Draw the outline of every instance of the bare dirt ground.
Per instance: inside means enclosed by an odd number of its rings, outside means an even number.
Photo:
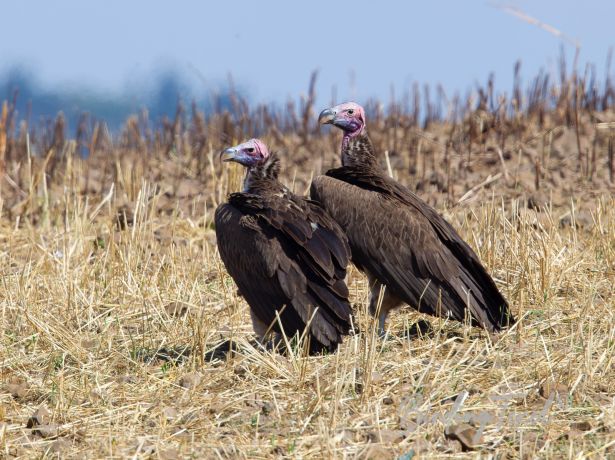
[[[368,126],[387,170],[440,210],[475,248],[510,303],[520,323],[497,337],[460,324],[420,316],[406,307],[391,315],[386,339],[377,338],[366,310],[366,279],[353,268],[349,281],[362,333],[348,337],[336,354],[306,358],[296,347],[284,355],[255,345],[247,308],[217,256],[212,220],[214,209],[242,180],[242,170],[216,161],[220,148],[258,133],[283,156],[284,182],[299,193],[306,192],[311,177],[337,164],[338,133],[320,133],[314,123],[315,111],[308,97],[301,108],[277,116],[261,108],[248,113],[239,102],[233,112],[212,116],[182,113],[151,131],[144,114],[129,119],[120,137],[111,141],[102,124],[84,119],[74,136],[68,136],[61,117],[44,132],[21,125],[6,104],[0,122],[1,209],[0,235],[0,458],[425,458],[470,458],[493,455],[499,458],[606,458],[615,456],[615,304],[615,201],[612,195],[614,113],[582,92],[573,85],[538,96],[543,103],[514,111],[514,102],[499,109],[492,98],[477,110],[465,110],[456,122],[445,116],[422,123],[400,104],[383,109],[370,104]],[[85,148],[90,155],[86,160],[78,154]]]

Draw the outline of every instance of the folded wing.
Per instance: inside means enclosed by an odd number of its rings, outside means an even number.
[[[313,180],[311,197],[320,202],[347,233],[354,263],[380,280],[397,296],[418,310],[432,315],[447,316],[463,321],[468,313],[473,322],[491,331],[496,331],[514,321],[506,301],[472,249],[461,238],[449,223],[432,208],[411,192],[388,177],[359,168],[341,167]]]
[[[229,273],[235,281],[255,316],[274,331],[292,335],[303,332],[308,323],[312,351],[334,350],[350,328],[351,308],[348,299],[348,291],[344,280],[350,255],[349,247],[344,234],[336,223],[315,203],[293,196],[279,197],[267,197],[246,193],[232,194],[228,204],[221,205],[215,213],[216,231],[220,255]],[[280,317],[280,322],[276,321],[276,312]]]

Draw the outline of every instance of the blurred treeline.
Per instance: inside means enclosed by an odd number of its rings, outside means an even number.
[[[126,83],[122,89],[106,92],[96,88],[87,82],[51,86],[41,81],[32,70],[27,67],[17,65],[0,72],[0,100],[14,101],[17,118],[24,120],[31,126],[47,119],[53,119],[59,112],[63,113],[68,125],[74,127],[84,113],[88,113],[95,119],[104,120],[111,132],[117,132],[131,114],[147,109],[151,121],[160,121],[164,116],[174,116],[179,100],[194,102],[206,112],[217,111],[231,107],[230,87],[235,95],[243,93],[227,83],[210,86],[195,84],[173,69],[160,69],[147,81],[135,83]]]

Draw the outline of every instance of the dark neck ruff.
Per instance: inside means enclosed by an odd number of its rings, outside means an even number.
[[[278,178],[280,170],[280,159],[273,153],[262,163],[249,168],[248,169],[243,184],[244,192],[251,193],[258,193],[259,191],[281,187],[278,181]]]
[[[378,164],[377,157],[370,139],[366,131],[355,136],[344,135],[342,142],[342,162],[344,166],[377,168]]]

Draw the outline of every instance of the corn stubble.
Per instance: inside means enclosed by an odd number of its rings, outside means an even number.
[[[0,223],[0,458],[156,458],[389,457],[400,456],[475,457],[478,453],[522,457],[607,457],[615,455],[615,306],[615,202],[613,198],[614,89],[609,80],[600,88],[591,73],[566,75],[564,62],[559,82],[541,73],[524,93],[517,78],[512,99],[494,94],[492,78],[477,91],[477,98],[461,99],[418,87],[386,106],[374,100],[369,105],[370,133],[389,171],[445,214],[483,259],[521,321],[500,337],[402,309],[391,316],[387,338],[379,339],[366,309],[367,287],[363,275],[351,268],[349,283],[360,332],[347,338],[337,354],[306,358],[303,345],[288,340],[286,354],[260,348],[254,341],[247,307],[218,258],[212,224],[213,210],[242,183],[241,169],[216,161],[221,148],[257,134],[282,154],[284,183],[303,194],[311,178],[337,163],[338,135],[320,132],[314,120],[315,74],[298,110],[291,101],[285,108],[254,107],[235,95],[232,108],[206,117],[193,106],[188,113],[180,104],[173,119],[152,123],[145,112],[129,118],[119,136],[113,139],[104,123],[84,115],[72,136],[63,117],[31,127],[14,112],[14,101],[3,103],[0,117],[1,218]]]

